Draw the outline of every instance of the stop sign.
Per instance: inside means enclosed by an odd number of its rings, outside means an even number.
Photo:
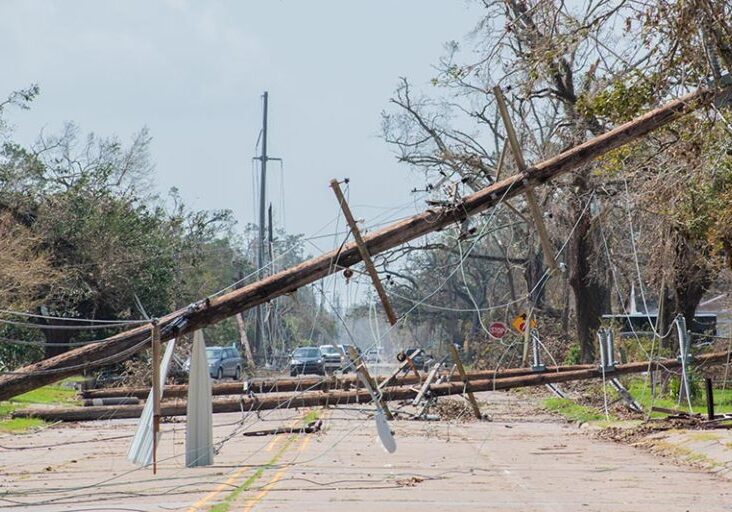
[[[502,322],[493,322],[488,326],[488,331],[491,336],[495,338],[500,339],[505,336],[508,330],[507,325]]]

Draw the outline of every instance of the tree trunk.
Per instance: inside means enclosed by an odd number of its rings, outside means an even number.
[[[595,334],[601,323],[601,317],[609,302],[609,293],[607,287],[592,274],[593,266],[597,264],[598,260],[595,256],[595,242],[593,238],[592,223],[589,213],[589,208],[585,209],[580,198],[584,195],[579,192],[586,190],[586,184],[580,180],[576,180],[580,186],[576,197],[572,203],[573,221],[577,223],[567,248],[567,256],[570,268],[569,284],[573,291],[575,308],[576,330],[577,338],[580,348],[581,361],[585,363],[593,362],[595,355]]]
[[[675,295],[668,285],[664,276],[659,296],[659,302],[657,322],[657,331],[661,337],[669,332],[671,326],[674,318],[678,310]],[[669,336],[661,339],[660,343],[662,348],[671,348],[673,337]]]
[[[247,365],[251,368],[255,367],[255,363],[251,347],[246,331],[246,324],[243,317],[243,313],[239,313],[235,316],[240,336],[240,342],[243,347],[244,348],[247,360]]]
[[[696,309],[699,303],[711,284],[711,272],[704,262],[704,257],[693,246],[684,233],[676,231],[674,245],[674,263],[673,267],[674,275],[675,309],[675,314],[681,313],[685,318],[688,330],[692,330]]]
[[[542,277],[546,281],[545,273],[546,269],[542,252],[538,247],[533,247],[527,258],[527,264],[525,272],[525,276],[527,287],[529,294],[529,301],[534,307],[540,310],[543,308],[545,301],[546,286],[542,282]]]
[[[69,329],[43,328],[42,331],[44,335],[46,343],[44,351],[44,358],[50,358],[67,352],[70,348],[68,344],[73,336],[75,331]],[[62,321],[55,321],[54,322],[59,323]]]

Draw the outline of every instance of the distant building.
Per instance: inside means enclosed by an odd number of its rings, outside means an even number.
[[[641,336],[653,336],[654,328],[658,323],[658,310],[639,311],[636,301],[635,289],[632,286],[631,290],[628,313],[616,314],[607,314],[602,316],[603,320],[610,321],[619,326],[621,336],[625,337],[638,335]],[[692,333],[692,338],[697,342],[711,340],[711,338],[701,337],[697,336],[705,334],[713,336],[717,336],[717,327],[718,317],[717,313],[711,312],[698,312],[695,316],[693,321],[687,327]]]

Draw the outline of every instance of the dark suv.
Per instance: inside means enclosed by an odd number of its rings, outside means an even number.
[[[300,347],[294,350],[290,364],[290,375],[295,376],[301,374],[305,374],[312,373],[321,375],[325,375],[325,366],[319,347]]]

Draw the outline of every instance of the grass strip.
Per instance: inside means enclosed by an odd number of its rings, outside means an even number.
[[[213,506],[209,512],[229,512],[231,506],[240,495],[251,488],[251,487],[264,473],[267,469],[271,469],[278,461],[297,436],[289,436],[277,453],[265,464],[261,466],[249,477],[240,485],[230,492],[223,501]]]
[[[544,408],[550,411],[561,415],[571,421],[575,421],[583,423],[592,421],[605,420],[606,416],[595,408],[580,405],[568,399],[557,397],[550,397],[543,401]]]

